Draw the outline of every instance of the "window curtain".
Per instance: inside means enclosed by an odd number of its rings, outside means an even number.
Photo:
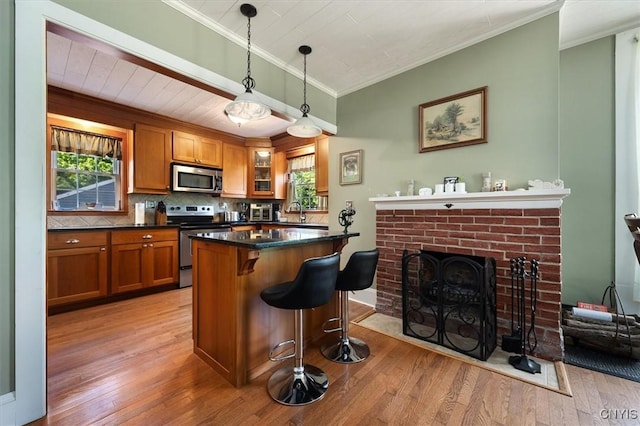
[[[119,139],[97,134],[83,132],[64,129],[56,127],[52,127],[51,144],[51,150],[66,152],[71,152],[79,154],[115,158],[121,161],[122,157],[122,143]]]
[[[312,154],[291,158],[288,163],[288,177],[287,197],[286,201],[288,210],[292,202],[296,201],[296,184],[294,174],[296,172],[314,170],[315,166],[315,155]]]
[[[621,33],[616,36],[615,59],[615,73],[616,139],[615,143],[616,149],[615,242],[615,278],[616,286],[626,311],[640,313],[640,266],[633,250],[633,240],[624,221],[624,215],[630,213],[640,214],[640,45],[638,41],[640,35],[640,28]]]

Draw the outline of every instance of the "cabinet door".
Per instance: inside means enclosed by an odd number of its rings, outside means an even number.
[[[275,198],[274,184],[275,180],[275,169],[274,152],[273,148],[249,148],[249,189],[248,193],[249,197],[262,198]]]
[[[145,125],[137,124],[135,130],[135,134],[133,144],[133,161],[132,165],[133,169],[129,192],[140,193],[156,193],[165,194],[169,192],[170,173],[169,169],[171,156],[171,143],[170,132],[164,129],[154,127]]]
[[[225,143],[223,146],[223,196],[230,197],[241,197],[243,198],[247,196],[247,151],[245,147]]]
[[[65,249],[48,250],[47,257],[47,291],[48,305],[52,306],[92,299],[103,297],[107,295],[107,250],[105,246],[85,247]]]
[[[278,152],[274,154],[275,168],[275,174],[274,178],[275,186],[275,198],[285,200],[287,195],[287,185],[286,178],[288,170],[288,165],[285,152]]]
[[[197,163],[195,150],[197,136],[186,133],[177,131],[172,131],[172,157],[174,161],[185,163]]]
[[[112,245],[111,250],[111,293],[121,293],[140,289],[144,287],[144,276],[143,271],[152,269],[152,265],[149,265],[149,257],[145,257],[147,244],[134,243],[136,244],[124,244]]]
[[[200,164],[207,166],[220,168],[222,165],[222,142],[218,140],[202,137],[198,137],[198,142],[196,146],[196,161]]]
[[[179,273],[178,261],[179,253],[177,240],[175,241],[164,241],[149,243],[144,254],[151,258],[145,265],[151,269],[144,272],[145,280],[145,286],[151,286],[176,283],[179,281],[178,273]]]
[[[328,195],[329,188],[328,175],[328,160],[329,154],[328,145],[329,137],[317,137],[315,145],[315,183],[317,195],[325,196]]]

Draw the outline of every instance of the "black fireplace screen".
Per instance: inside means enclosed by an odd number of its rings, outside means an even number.
[[[411,253],[404,251],[402,266],[403,334],[441,345],[485,361],[490,356],[497,344],[496,317],[496,283],[495,260],[491,258],[426,251]]]

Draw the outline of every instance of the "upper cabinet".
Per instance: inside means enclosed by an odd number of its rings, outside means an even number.
[[[222,196],[236,198],[245,198],[247,195],[247,151],[246,147],[225,143],[223,145],[223,162],[222,166],[223,172],[223,189]]]
[[[329,143],[329,138],[326,136],[320,136],[316,138],[315,145],[315,183],[317,195],[323,196],[327,196],[329,191],[329,175],[328,171]]]
[[[275,194],[274,198],[284,200],[287,195],[287,182],[288,164],[285,152],[277,152],[274,154],[275,170]]]
[[[171,132],[165,129],[141,124],[136,124],[134,138],[132,145],[133,159],[130,163],[129,193],[168,194],[170,185],[170,179],[169,172],[171,157]]]
[[[219,168],[222,167],[222,149],[223,143],[218,140],[202,137],[179,131],[172,131],[172,156],[173,160],[179,162]]]
[[[249,197],[262,198],[275,198],[275,178],[276,174],[275,169],[274,148],[252,147],[248,148],[249,168],[248,180],[249,182],[249,189],[248,193]]]

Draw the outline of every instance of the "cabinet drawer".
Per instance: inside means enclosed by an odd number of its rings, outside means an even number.
[[[158,241],[177,240],[178,238],[178,233],[177,229],[146,229],[142,230],[112,231],[111,241],[112,245],[119,244],[137,243]]]
[[[107,242],[107,231],[64,231],[62,232],[48,232],[47,237],[48,249],[63,249],[100,246],[106,246]]]

